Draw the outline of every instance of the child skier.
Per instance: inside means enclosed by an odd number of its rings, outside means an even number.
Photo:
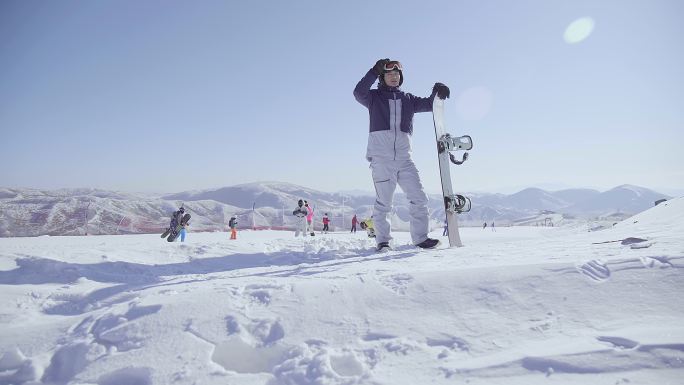
[[[377,250],[389,249],[389,242],[392,238],[390,234],[390,223],[386,216],[391,212],[393,195],[397,185],[404,191],[409,202],[410,226],[411,237],[415,246],[422,248],[435,248],[440,241],[428,237],[429,222],[427,204],[428,200],[420,180],[417,169],[411,158],[411,148],[410,137],[413,131],[413,113],[432,111],[434,96],[444,99],[449,97],[449,88],[441,83],[435,83],[431,94],[428,98],[417,97],[409,93],[405,93],[399,88],[403,82],[402,66],[399,62],[381,58],[375,64],[355,86],[354,95],[357,101],[369,110],[370,121],[366,157],[369,162],[376,193],[376,199],[373,212],[375,218]],[[377,79],[379,83],[377,89],[370,89]]]
[[[374,226],[373,218],[371,215],[371,218],[366,219],[360,222],[360,227],[366,231],[369,238],[375,238],[376,236]]]
[[[298,205],[293,212],[293,214],[296,218],[295,229],[295,237],[299,236],[300,232],[302,233],[302,237],[306,237],[307,225],[306,216],[308,215],[308,211],[304,206],[304,201],[300,199],[298,202]]]

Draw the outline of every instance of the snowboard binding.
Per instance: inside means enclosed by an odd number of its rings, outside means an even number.
[[[463,164],[468,158],[468,152],[464,153],[461,160],[458,160],[455,155],[450,152],[455,151],[465,150],[463,151],[471,150],[473,146],[472,138],[468,135],[457,137],[453,137],[448,133],[441,136],[437,143],[438,150],[438,154],[441,154],[446,151],[449,152],[449,156],[452,163],[459,165]]]
[[[459,194],[453,194],[455,195],[446,196],[444,197],[445,209],[446,211],[454,213],[463,213],[471,211],[471,202],[470,198],[464,196]]]

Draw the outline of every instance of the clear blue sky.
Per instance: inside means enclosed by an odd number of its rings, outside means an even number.
[[[285,181],[327,191],[373,188],[365,156],[368,113],[351,95],[355,84],[379,58],[399,59],[404,64],[404,91],[426,97],[437,80],[448,85],[453,93],[446,106],[447,127],[454,135],[471,134],[476,144],[467,163],[453,169],[456,191],[512,192],[521,187],[590,187],[605,189],[627,183],[658,189],[684,189],[684,22],[684,2],[676,0],[478,1],[142,1],[135,0],[63,1],[5,0],[0,1],[0,186],[41,188],[92,187],[127,191],[167,192],[218,187],[262,180]],[[428,192],[440,190],[431,114],[419,114],[414,120],[413,155]],[[589,37],[572,45],[563,38],[572,21],[589,17],[595,24]]]

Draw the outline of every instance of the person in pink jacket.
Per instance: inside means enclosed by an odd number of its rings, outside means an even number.
[[[314,211],[309,205],[307,201],[305,199],[305,207],[308,213],[306,219],[307,217],[307,231],[310,232],[310,235],[313,236],[315,235],[313,225],[313,219]]]

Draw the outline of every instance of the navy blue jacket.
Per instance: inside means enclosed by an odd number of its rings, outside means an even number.
[[[354,90],[354,95],[357,101],[368,108],[370,121],[369,128],[369,136],[366,157],[369,161],[376,160],[397,160],[410,159],[411,146],[410,137],[413,131],[413,113],[432,111],[434,93],[429,97],[425,98],[416,96],[402,91],[397,87],[392,87],[382,84],[376,89],[370,89],[378,77],[372,68],[358,83]]]

